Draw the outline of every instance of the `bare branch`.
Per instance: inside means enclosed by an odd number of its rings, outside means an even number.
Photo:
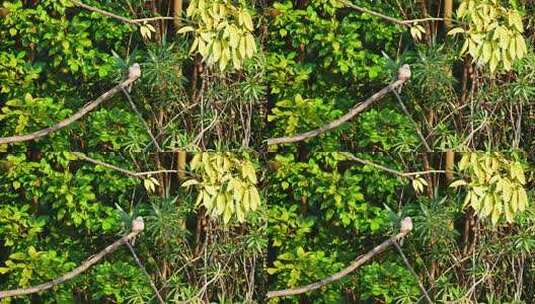
[[[132,19],[121,16],[89,5],[83,3],[76,0],[71,0],[71,2],[77,6],[84,8],[90,11],[96,12],[105,16],[111,17],[126,23],[133,24],[143,23],[145,22],[159,20],[172,20],[176,18],[161,16],[153,17],[137,19]]]
[[[140,113],[132,99],[128,91],[123,88],[122,90],[131,106],[134,111],[142,122],[158,151],[159,152],[163,152],[161,148],[156,139],[152,133],[150,128],[148,124],[143,117],[144,116]]]
[[[411,273],[415,278],[416,279],[420,289],[422,291],[423,295],[429,304],[432,304],[433,302],[430,297],[427,291],[424,287],[419,277],[403,252],[403,251],[400,246],[397,242],[392,243],[396,248],[401,256],[404,262]]]
[[[314,283],[301,287],[294,288],[275,291],[269,291],[266,296],[268,298],[282,297],[302,294],[319,288],[340,279],[354,271],[380,253],[386,250],[387,248],[406,236],[412,229],[412,220],[408,217],[402,221],[401,229],[399,233],[393,236],[371,250],[367,253],[356,258],[349,266],[338,272],[326,278]]]
[[[32,287],[28,288],[0,291],[0,299],[5,298],[26,295],[41,292],[72,279],[88,269],[107,255],[117,250],[121,245],[126,244],[144,230],[143,218],[139,217],[132,221],[132,229],[130,233],[124,236],[107,247],[97,254],[84,261],[81,265],[69,272],[51,281]]]
[[[424,175],[429,174],[439,173],[443,174],[447,172],[444,170],[431,170],[411,172],[403,172],[393,169],[384,166],[370,161],[359,158],[350,153],[346,152],[341,153],[349,159],[363,164],[371,166],[389,173],[402,177],[408,178],[412,178],[412,176]]]
[[[90,157],[82,153],[78,152],[70,152],[79,158],[95,164],[120,172],[126,175],[138,178],[142,178],[145,176],[149,176],[154,174],[165,173],[177,173],[180,171],[176,170],[169,169],[150,171],[140,172],[136,172],[132,171],[122,168],[116,166]]]
[[[428,153],[429,152],[433,152],[433,151],[428,144],[425,137],[423,135],[418,124],[416,122],[412,117],[402,100],[398,93],[395,91],[393,91],[394,94],[399,103],[407,117],[411,120],[415,127],[415,129]]]
[[[302,141],[309,138],[317,136],[327,131],[335,128],[359,114],[371,105],[376,101],[384,97],[389,92],[401,87],[406,81],[410,79],[411,74],[409,65],[403,65],[400,69],[398,75],[398,79],[376,93],[363,102],[356,105],[347,113],[340,117],[319,128],[293,136],[286,137],[272,138],[267,140],[267,145],[282,144]]]
[[[128,78],[108,91],[103,94],[93,101],[89,102],[81,109],[73,115],[61,121],[55,125],[26,135],[19,135],[8,137],[4,137],[0,138],[0,144],[8,144],[33,140],[40,138],[67,126],[76,121],[101,104],[101,103],[110,98],[122,89],[130,85],[140,77],[141,73],[139,64],[134,64],[129,70]]]
[[[363,7],[358,6],[348,1],[344,0],[339,1],[346,6],[355,10],[375,16],[381,18],[385,20],[399,25],[408,27],[415,23],[431,21],[442,21],[446,20],[445,18],[437,18],[433,17],[407,20],[402,20],[385,15],[371,10]],[[452,21],[452,19],[448,19],[447,20]]]
[[[154,291],[159,303],[163,304],[165,303],[158,290],[150,275],[146,269],[141,262],[132,246],[129,242],[126,242],[126,246],[128,247],[134,258],[134,259],[143,272],[144,272],[148,279],[151,286]]]

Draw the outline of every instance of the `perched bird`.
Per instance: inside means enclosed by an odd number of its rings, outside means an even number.
[[[398,72],[398,79],[401,80],[406,81],[411,78],[411,73],[410,66],[407,64],[403,64],[405,65],[402,65]]]
[[[392,90],[396,95],[401,93],[401,90],[406,81],[410,79],[411,75],[411,73],[410,66],[407,64],[403,64],[398,71],[398,81],[403,81],[397,85],[398,86],[392,89],[394,90]]]
[[[140,77],[141,76],[141,72],[140,65],[137,63],[135,63],[129,68],[128,73],[128,78],[132,79],[136,79]],[[127,86],[126,91],[129,93],[131,93],[132,85],[132,83],[131,83]]]
[[[132,227],[131,229],[133,233],[139,233],[143,231],[144,229],[144,223],[143,218],[139,216],[140,217],[136,217],[132,222]],[[136,237],[132,238],[130,242],[133,247],[135,244],[135,238]]]
[[[413,226],[412,221],[410,217],[406,217],[401,221],[401,225],[400,232],[406,234],[412,230],[413,228]]]
[[[144,222],[142,217],[139,216],[133,220],[132,223],[132,232],[136,232],[138,233],[144,230]]]
[[[400,233],[404,234],[404,236],[410,232],[413,228],[413,226],[412,221],[410,217],[405,217],[401,222]],[[403,238],[404,237],[400,238],[398,242],[401,247],[403,244]]]

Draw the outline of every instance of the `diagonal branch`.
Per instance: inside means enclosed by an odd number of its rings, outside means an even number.
[[[108,91],[103,94],[93,101],[89,102],[81,109],[73,115],[61,121],[55,125],[35,132],[24,135],[17,135],[9,137],[0,137],[0,144],[8,144],[33,140],[43,137],[49,134],[67,126],[76,121],[101,104],[101,103],[110,98],[122,89],[127,87],[139,78],[141,74],[141,72],[139,64],[134,64],[129,69],[129,73],[128,78]]]
[[[159,303],[164,304],[166,304],[165,303],[152,279],[152,278],[146,269],[141,262],[134,249],[132,245],[128,242],[126,242],[126,246],[128,247],[134,258],[134,259],[138,265],[147,277],[151,286],[155,293],[156,298],[158,299]]]
[[[0,299],[5,298],[26,295],[41,292],[72,279],[88,269],[107,255],[117,250],[121,245],[126,244],[144,230],[144,223],[142,218],[139,217],[132,221],[132,228],[131,232],[113,243],[97,254],[84,261],[81,265],[69,272],[51,281],[32,287],[28,288],[0,291]]]
[[[266,296],[268,298],[283,297],[301,294],[315,290],[330,283],[340,279],[357,269],[378,254],[383,252],[390,246],[394,244],[406,236],[412,229],[412,222],[409,216],[402,220],[400,232],[388,239],[365,254],[358,257],[348,266],[342,270],[328,277],[314,283],[302,287],[273,291],[269,291]]]
[[[411,74],[409,65],[403,65],[400,69],[398,75],[398,79],[376,93],[363,102],[356,105],[347,113],[340,117],[319,128],[296,135],[287,137],[271,138],[266,141],[268,145],[291,143],[305,140],[319,135],[327,131],[335,128],[354,117],[366,109],[375,102],[383,98],[389,92],[399,88],[411,77]]]

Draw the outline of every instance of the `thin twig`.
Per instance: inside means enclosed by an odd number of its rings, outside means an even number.
[[[396,248],[401,256],[405,264],[413,276],[414,276],[418,283],[419,287],[421,290],[424,296],[429,304],[433,304],[433,302],[430,297],[423,285],[417,274],[414,270],[412,266],[410,264],[407,258],[400,247],[397,242],[392,243]]]
[[[157,298],[159,302],[163,304],[165,303],[154,283],[150,275],[139,259],[132,246],[129,242],[126,242],[126,246],[128,247],[131,252],[133,256],[135,261],[145,274],[149,280],[149,282],[154,291]]]
[[[268,145],[291,143],[300,141],[317,136],[327,131],[337,127],[356,116],[378,100],[384,97],[389,92],[401,87],[406,81],[410,79],[411,74],[409,65],[403,65],[400,69],[398,75],[398,79],[385,87],[378,92],[374,94],[366,100],[354,106],[349,112],[338,118],[316,129],[296,135],[287,137],[272,138],[267,140]]]
[[[429,146],[418,125],[411,115],[407,109],[398,93],[394,90],[393,92],[401,107],[406,116],[410,119],[413,124],[414,124],[416,131],[420,138],[427,151],[428,152],[432,152],[432,150]]]
[[[107,247],[97,254],[92,256],[81,264],[81,265],[69,272],[51,281],[32,287],[28,288],[0,291],[0,299],[5,298],[26,295],[41,292],[72,279],[88,269],[107,255],[117,250],[121,245],[126,244],[144,230],[143,218],[139,217],[132,222],[132,229],[130,233],[124,236]]]
[[[358,6],[348,1],[340,0],[341,3],[348,7],[364,13],[365,13],[381,18],[385,20],[399,25],[408,27],[415,23],[431,21],[441,21],[448,20],[455,21],[450,19],[431,17],[427,18],[413,19],[407,20],[402,20],[385,15],[371,10],[363,7]]]
[[[368,165],[374,167],[392,174],[397,175],[401,177],[411,178],[413,176],[432,174],[436,173],[445,174],[447,170],[431,170],[411,172],[403,172],[393,169],[384,166],[370,161],[359,158],[348,152],[343,152],[341,153],[349,159],[366,165]]]
[[[269,291],[266,296],[268,298],[282,297],[301,294],[315,290],[330,283],[338,280],[344,277],[354,271],[377,255],[385,250],[390,246],[407,235],[412,229],[412,222],[410,218],[405,218],[402,222],[401,228],[399,233],[391,237],[365,254],[358,257],[348,266],[342,270],[328,277],[314,283],[301,287],[287,289],[274,291]]]
[[[96,12],[102,15],[117,19],[123,22],[131,24],[145,23],[146,22],[160,20],[172,20],[176,19],[173,17],[169,17],[161,16],[145,18],[137,19],[132,19],[121,16],[89,5],[83,3],[76,0],[71,0],[71,2],[77,6],[84,8],[90,11]]]
[[[122,89],[127,87],[139,78],[141,74],[140,66],[136,63],[129,68],[129,73],[128,78],[108,91],[103,94],[93,101],[89,102],[81,109],[73,115],[61,121],[55,125],[29,134],[0,138],[0,144],[7,144],[28,141],[40,138],[67,126],[76,121],[85,115],[106,100],[110,98]]]
[[[134,111],[142,122],[158,151],[158,152],[162,152],[162,150],[156,139],[152,133],[150,128],[149,126],[137,108],[130,95],[124,88],[122,90],[131,106]]]
[[[141,178],[155,174],[164,173],[177,173],[180,171],[176,170],[168,169],[151,171],[137,172],[132,171],[122,168],[116,166],[90,157],[82,153],[78,152],[70,152],[79,158],[86,161],[117,171],[132,177]]]

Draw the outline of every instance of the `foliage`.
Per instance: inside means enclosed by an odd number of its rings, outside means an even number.
[[[420,282],[436,303],[528,303],[534,298],[535,206],[527,202],[533,197],[535,58],[531,43],[535,34],[533,1],[466,0],[462,1],[351,1],[353,8],[338,0],[286,1],[137,1],[84,0],[85,4],[128,19],[112,17],[65,0],[22,1],[10,0],[0,4],[0,137],[30,133],[52,125],[70,115],[126,77],[129,66],[139,62],[143,75],[125,92],[120,92],[74,123],[37,140],[0,146],[0,290],[40,284],[70,270],[130,230],[131,219],[142,215],[146,228],[132,245],[148,275],[135,262],[128,248],[121,248],[77,278],[46,292],[4,301],[10,303],[153,303],[156,299],[149,278],[167,303],[263,303],[266,291],[304,285],[329,276],[398,231],[400,218],[410,215],[415,226],[401,247],[417,276],[412,273],[393,247],[351,274],[314,292],[272,300],[278,303],[414,303],[422,300]],[[409,64],[413,75],[408,82],[341,126],[303,142],[265,147],[266,138],[292,135],[325,125],[393,81],[401,64]],[[181,14],[174,5],[189,5]],[[448,34],[462,34],[463,39],[451,39]],[[441,20],[453,11],[453,20]],[[361,7],[379,14],[363,13]],[[454,192],[448,185],[463,187]],[[346,157],[351,154],[365,162]]]
[[[240,69],[245,59],[252,58],[257,51],[256,44],[253,34],[254,28],[252,18],[248,10],[242,7],[236,7],[229,1],[216,1],[194,0],[190,2],[187,11],[187,16],[199,24],[196,29],[190,26],[181,28],[177,33],[184,33],[190,31],[195,31],[195,38],[191,47],[190,53],[198,52],[209,65],[213,65],[217,63],[220,70],[224,71],[230,61],[235,69]]]
[[[195,185],[199,190],[196,202],[197,206],[202,205],[212,217],[223,216],[223,221],[226,225],[234,214],[239,222],[244,223],[246,214],[256,211],[260,203],[260,196],[256,186],[257,182],[256,173],[252,164],[248,159],[242,160],[238,159],[230,153],[218,153],[202,152],[195,155],[192,159],[190,165],[192,171],[200,175],[200,181],[192,178],[181,185],[184,187]]]
[[[518,59],[522,59],[527,52],[527,48],[526,43],[522,34],[524,30],[521,14],[516,10],[504,8],[497,0],[463,0],[459,6],[457,13],[458,17],[469,24],[469,29],[465,31],[462,27],[453,28],[448,34],[464,33],[467,37],[461,50],[461,55],[467,52],[481,65],[489,64],[491,73],[497,69],[498,65],[506,71],[511,70],[513,62]]]
[[[494,225],[499,221],[500,217],[505,216],[506,221],[509,223],[513,222],[514,217],[517,213],[522,212],[528,207],[528,197],[525,189],[526,179],[520,162],[508,160],[498,153],[489,154],[473,153],[465,153],[459,163],[459,170],[469,175],[470,182],[459,180],[452,183],[450,187],[466,186],[468,189],[464,203],[464,206],[470,206],[477,212],[480,217],[484,218],[490,215]]]

